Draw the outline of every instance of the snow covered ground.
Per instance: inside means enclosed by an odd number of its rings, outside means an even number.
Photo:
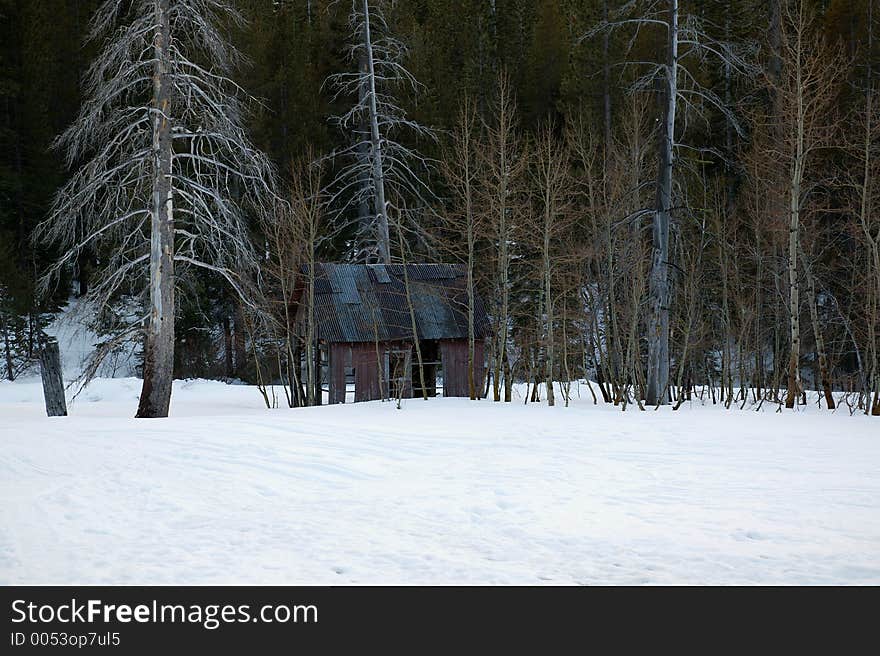
[[[266,410],[255,388],[204,381],[177,381],[169,420],[133,420],[140,380],[99,379],[78,398],[68,418],[45,418],[39,381],[0,383],[0,583],[157,584],[252,583],[281,584],[416,583],[630,584],[655,583],[880,583],[880,421],[810,408],[786,413],[721,410],[697,405],[643,412],[594,406],[586,390],[571,408],[448,399],[406,400],[402,410],[381,402],[295,410]]]

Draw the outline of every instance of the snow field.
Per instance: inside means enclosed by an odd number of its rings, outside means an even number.
[[[140,380],[99,378],[72,406],[70,418],[45,418],[39,382],[0,383],[0,583],[213,584],[487,583],[508,584],[783,584],[880,583],[880,423],[875,419],[808,408],[781,414],[692,406],[643,412],[594,405],[585,388],[570,408],[448,399],[406,400],[401,410],[382,402],[302,409],[266,410],[255,388],[209,381],[176,381],[170,420],[134,420]]]

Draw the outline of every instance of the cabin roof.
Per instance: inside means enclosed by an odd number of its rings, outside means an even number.
[[[317,337],[328,342],[343,343],[402,340],[411,339],[412,325],[403,273],[409,278],[410,295],[419,339],[468,339],[466,268],[461,264],[412,264],[402,265],[364,264],[315,264],[315,313]],[[487,333],[488,320],[482,301],[477,294],[475,298],[475,337],[482,338]],[[310,268],[305,265],[302,272],[307,276]]]

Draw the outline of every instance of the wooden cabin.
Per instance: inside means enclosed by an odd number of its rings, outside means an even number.
[[[416,345],[421,353],[426,392],[430,396],[469,396],[468,371],[468,300],[465,268],[461,265],[433,264],[386,265],[378,264],[324,264],[315,265],[314,286],[314,316],[320,385],[329,392],[329,403],[343,403],[347,400],[364,401],[388,398],[422,396]],[[485,339],[489,322],[482,301],[477,296],[474,305],[475,362],[474,375],[478,396],[483,396]],[[303,289],[297,316],[297,331],[304,336],[309,309],[307,289]],[[309,267],[303,267],[303,279],[310,280]]]

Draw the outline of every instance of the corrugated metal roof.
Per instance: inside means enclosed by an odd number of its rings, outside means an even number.
[[[384,264],[368,264],[368,270],[374,274],[376,282],[386,284],[392,282],[387,271]]]
[[[318,264],[315,268],[315,313],[318,337],[329,342],[361,342],[411,339],[412,321],[404,280],[404,265]],[[466,273],[463,265],[443,264],[408,264],[405,275],[409,280],[409,295],[420,339],[467,339],[467,306]],[[482,301],[478,296],[475,300],[475,332],[477,337],[485,337],[488,321]],[[303,267],[303,274],[308,275],[308,267]]]

